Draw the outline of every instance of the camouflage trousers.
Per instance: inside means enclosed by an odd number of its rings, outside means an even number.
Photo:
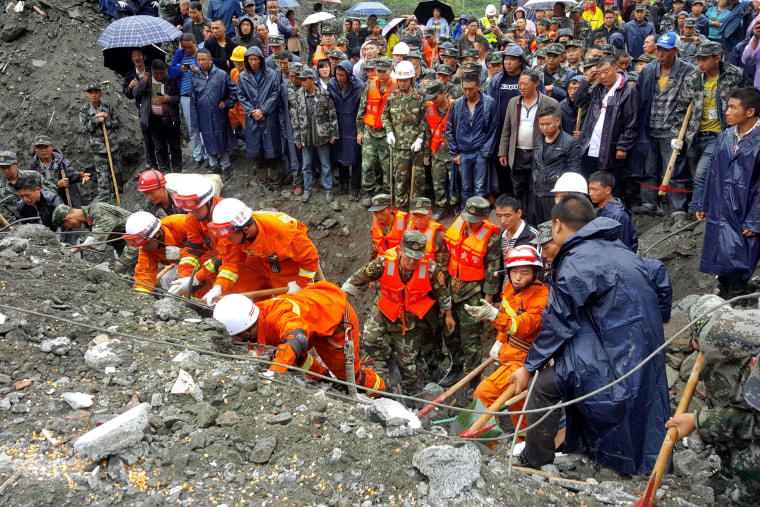
[[[760,447],[753,442],[749,447],[735,454],[730,461],[730,467],[734,477],[735,488],[732,492],[729,488],[727,492],[732,501],[741,506],[755,506],[760,505]]]
[[[450,196],[450,184],[451,160],[447,161],[441,161],[434,157],[431,157],[431,175],[434,192],[434,204],[439,207],[443,207],[453,203]]]
[[[101,202],[109,202],[115,198],[114,182],[111,173],[109,158],[107,153],[93,153],[95,171],[97,175],[97,182],[98,188],[97,199]],[[114,164],[114,169],[120,194],[123,192],[123,186],[120,167],[118,163],[118,151],[112,151],[112,156]]]
[[[120,252],[117,251],[118,255],[118,262],[115,263],[114,268],[114,272],[121,277],[131,279],[134,274],[139,255],[139,247],[130,246],[126,244]]]
[[[267,187],[278,188],[282,185],[283,176],[281,170],[282,163],[280,159],[266,159],[262,158],[256,158],[257,173],[259,181],[259,185]]]
[[[468,298],[459,302],[453,302],[452,313],[457,325],[453,333],[444,333],[444,341],[452,357],[452,365],[464,365],[469,372],[481,364],[482,352],[482,340],[484,332],[484,323],[478,323],[464,308],[465,304],[473,306],[481,305],[480,300],[483,296],[481,292],[477,292]]]
[[[406,334],[402,333],[399,327],[394,325],[384,316],[377,306],[373,306],[364,326],[362,350],[366,351],[370,358],[375,359],[373,367],[382,377],[388,378],[382,373],[386,371],[393,354],[398,364],[402,380],[401,384],[406,392],[411,393],[418,391],[419,387],[419,377],[416,362],[419,351],[419,323],[413,330],[407,330]]]
[[[389,163],[389,148],[385,136],[378,138],[373,137],[370,133],[369,127],[365,127],[364,134],[365,134],[362,148],[361,183],[362,191],[367,194],[384,193],[388,193],[390,186],[390,175],[388,171]]]
[[[440,311],[438,304],[435,304],[418,324],[420,341],[419,343],[420,353],[420,359],[431,368],[441,365],[446,357],[443,352],[443,341],[442,337],[445,327],[443,318],[439,317]]]
[[[395,207],[398,209],[407,207],[409,203],[412,172],[414,169],[414,196],[424,196],[426,183],[425,172],[424,168],[421,163],[422,159],[421,153],[415,153],[410,149],[394,148],[393,149],[393,172],[394,194]]]

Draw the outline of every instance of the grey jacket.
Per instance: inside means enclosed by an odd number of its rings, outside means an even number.
[[[135,98],[140,97],[140,120],[145,126],[149,126],[149,119],[152,113],[151,108],[151,94],[153,79],[152,75],[147,83],[141,79],[133,91]],[[164,94],[171,96],[171,102],[167,103],[169,116],[173,122],[180,122],[180,115],[179,106],[180,100],[180,90],[176,79],[167,73],[164,79]]]
[[[513,97],[508,104],[503,128],[499,145],[498,157],[507,157],[509,167],[513,166],[514,162],[519,123],[519,114],[522,102],[522,96],[518,95],[517,97]],[[559,103],[554,99],[543,94],[539,93],[538,96],[537,113],[544,106],[554,106],[559,112],[560,108]],[[538,114],[536,114],[533,127],[533,143],[541,134],[539,127],[539,119]]]

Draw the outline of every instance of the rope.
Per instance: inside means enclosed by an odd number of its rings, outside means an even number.
[[[512,441],[510,448],[510,453],[511,455],[511,450],[515,448],[517,438],[519,433],[519,429],[525,415],[521,413],[513,434]],[[524,406],[527,406],[529,400],[533,390],[538,377],[538,375],[534,375],[529,386],[528,393],[525,399]],[[512,459],[510,459],[508,465],[508,477],[512,477]],[[552,412],[547,412],[547,415],[551,413]]]
[[[644,256],[647,256],[650,250],[670,238],[687,230],[688,229],[692,228],[696,225],[700,224],[702,222],[696,221],[690,223],[667,235],[659,240],[653,244],[644,252]]]

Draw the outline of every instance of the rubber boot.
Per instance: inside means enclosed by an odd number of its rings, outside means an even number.
[[[452,386],[460,380],[465,376],[463,365],[453,365],[448,372],[438,383],[442,387],[447,388]]]

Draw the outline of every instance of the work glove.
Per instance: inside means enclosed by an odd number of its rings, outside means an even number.
[[[296,281],[289,281],[287,285],[288,289],[287,294],[294,294],[298,293],[301,289],[301,288],[297,283]]]
[[[388,132],[386,137],[387,141],[387,143],[389,146],[393,146],[396,144],[396,140],[395,136],[392,132]]]
[[[341,289],[345,294],[355,296],[357,292],[357,287],[350,283],[346,282],[342,285]]]
[[[681,151],[683,147],[683,141],[678,142],[678,139],[672,139],[670,144],[672,149],[675,150]]]
[[[498,340],[496,340],[489,353],[489,356],[496,361],[500,361],[500,350],[504,343]]]
[[[276,372],[272,370],[268,370],[266,371],[261,373],[260,375],[266,378],[270,379],[274,377],[275,373]]]
[[[159,9],[160,6],[158,1],[155,1],[151,3],[151,6],[157,9]]]
[[[123,9],[127,8],[127,2],[123,1],[120,1],[116,3]]]
[[[416,153],[420,152],[422,148],[423,141],[421,138],[417,138],[414,142],[411,147],[411,150]]]
[[[215,285],[206,293],[205,298],[206,304],[210,306],[214,304],[214,300],[222,295],[222,289],[219,285]]]
[[[182,278],[179,278],[173,281],[170,286],[168,290],[169,293],[174,295],[179,296],[187,289],[190,277],[186,277]],[[200,282],[195,278],[193,278],[193,286],[197,286]]]
[[[484,306],[472,306],[465,304],[465,310],[473,317],[479,322],[487,320],[493,322],[496,318],[498,314],[498,309],[489,304],[485,299],[480,299]]]
[[[165,247],[165,258],[169,260],[177,260],[179,259],[180,249],[179,247],[170,245]]]

